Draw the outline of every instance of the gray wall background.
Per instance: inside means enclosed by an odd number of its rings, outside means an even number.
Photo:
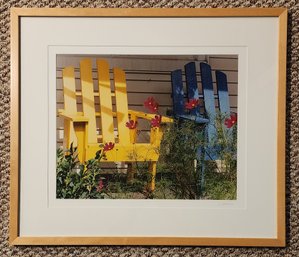
[[[94,0],[18,0],[0,0],[0,253],[0,257],[13,256],[48,256],[70,256],[86,256],[90,257],[101,256],[199,256],[211,257],[218,256],[240,257],[251,256],[283,257],[299,256],[299,161],[298,157],[299,143],[299,20],[299,0],[293,0],[192,0],[148,0]],[[289,9],[287,75],[287,125],[286,166],[286,198],[287,206],[286,210],[287,224],[287,248],[251,248],[229,247],[157,247],[129,246],[121,247],[117,246],[67,247],[10,247],[8,242],[9,198],[9,176],[10,172],[9,161],[9,155],[10,83],[10,22],[9,9],[12,7],[89,7],[94,8],[98,7],[123,8],[127,7],[154,8],[211,8],[221,7],[225,8],[238,7],[285,7]]]

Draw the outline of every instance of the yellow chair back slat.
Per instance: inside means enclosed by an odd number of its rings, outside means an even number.
[[[87,139],[88,144],[95,144],[97,143],[96,122],[95,107],[94,102],[94,93],[92,75],[92,64],[90,59],[83,59],[80,63],[80,71],[82,94],[82,98],[83,112],[85,117],[88,118],[88,132],[87,130],[88,136],[88,141]]]
[[[126,87],[126,82],[125,73],[122,69],[118,68],[113,68],[114,72],[115,94],[116,100],[117,116],[118,128],[119,144],[130,144],[130,132],[128,128],[126,127],[126,123],[128,120],[128,101]]]
[[[76,92],[76,91],[74,69],[73,67],[66,67],[62,70],[63,82],[64,106],[64,109],[67,110],[68,114],[73,115],[77,115]],[[68,140],[64,140],[64,146],[65,148],[69,148],[72,141],[75,146],[77,145],[77,139],[72,122],[68,120],[65,120],[64,125],[64,130],[65,138]]]
[[[76,96],[75,77],[74,72],[74,68],[72,67],[67,67],[62,70],[63,78],[63,83],[64,103],[64,107],[67,111],[69,114],[76,115],[77,111]]]
[[[115,140],[114,129],[113,118],[112,105],[111,92],[110,79],[109,70],[109,66],[108,62],[104,60],[99,59],[97,60],[98,82],[99,89],[100,109],[101,124],[102,132],[102,137],[105,142],[114,142]]]

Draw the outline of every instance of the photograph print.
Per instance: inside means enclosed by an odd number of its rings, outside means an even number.
[[[57,110],[56,129],[56,199],[138,199],[237,200],[237,149],[238,115],[238,55],[84,55],[61,55],[56,55],[56,106]]]

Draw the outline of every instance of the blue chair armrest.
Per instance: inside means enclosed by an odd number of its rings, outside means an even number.
[[[187,115],[182,114],[180,115],[175,115],[175,118],[188,120],[193,121],[199,124],[205,124],[209,122],[209,119],[202,117],[203,116]]]

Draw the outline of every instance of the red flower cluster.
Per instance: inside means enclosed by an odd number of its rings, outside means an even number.
[[[144,105],[150,112],[154,113],[157,113],[158,109],[158,104],[153,97],[148,97],[146,101],[145,100]]]
[[[191,110],[198,106],[199,104],[199,99],[190,99],[189,101],[185,103],[185,108],[189,110]]]
[[[101,190],[104,188],[104,184],[102,179],[100,179],[99,182],[97,189],[97,192],[103,191]]]
[[[128,120],[130,121],[126,122],[126,127],[130,129],[135,129],[137,126],[137,121],[132,120]]]
[[[115,145],[114,143],[110,142],[108,143],[106,143],[103,148],[104,151],[109,151],[113,149]]]
[[[224,123],[227,128],[231,128],[235,123],[236,125],[237,119],[237,115],[238,114],[234,113],[232,114],[231,114],[229,118],[225,119],[225,122]]]
[[[160,127],[161,123],[162,117],[161,115],[155,115],[155,118],[151,119],[151,126],[154,127]]]

